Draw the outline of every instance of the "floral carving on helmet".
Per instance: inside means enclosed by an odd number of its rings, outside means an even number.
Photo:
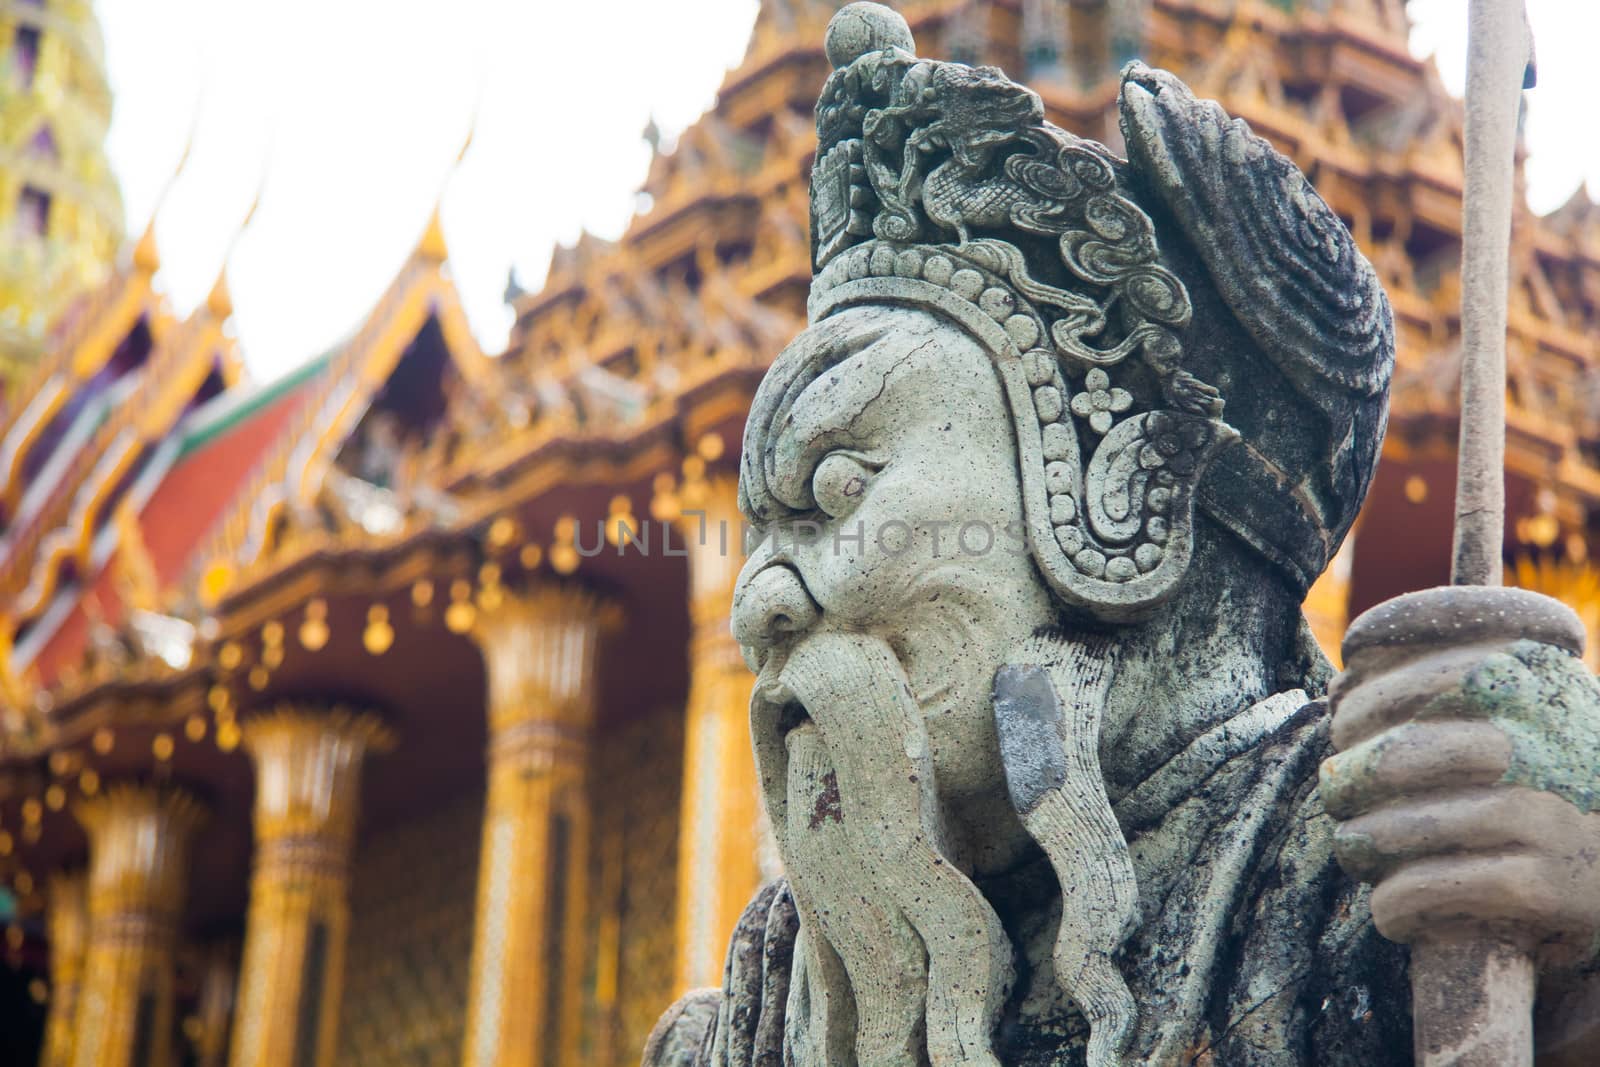
[[[1133,397],[1127,390],[1112,386],[1110,378],[1106,371],[1098,367],[1090,370],[1085,377],[1083,390],[1073,396],[1070,406],[1073,413],[1079,417],[1085,419],[1096,433],[1103,435],[1111,429],[1115,416],[1127,412],[1133,406]]]

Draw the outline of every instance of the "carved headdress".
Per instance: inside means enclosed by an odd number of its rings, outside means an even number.
[[[1347,231],[1291,162],[1170,75],[1133,64],[1123,74],[1121,110],[1129,161],[1045,122],[1040,97],[994,68],[918,59],[905,21],[877,4],[851,4],[830,25],[826,52],[834,67],[817,106],[818,149],[810,193],[814,278],[807,310],[813,322],[854,305],[891,303],[932,309],[966,329],[992,356],[1015,423],[1028,532],[1041,572],[1065,605],[1110,622],[1136,618],[1171,595],[1189,565],[1196,504],[1275,564],[1303,593],[1337,550],[1369,485],[1383,433],[1393,355],[1392,318],[1378,279]],[[762,383],[748,425],[741,491],[747,511],[757,518],[812,502],[778,498],[768,433],[822,367],[779,363]]]

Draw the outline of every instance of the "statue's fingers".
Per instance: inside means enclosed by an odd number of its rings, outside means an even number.
[[[1370,901],[1376,927],[1386,938],[1407,944],[1425,933],[1483,924],[1540,938],[1550,929],[1553,919],[1563,913],[1562,889],[1548,879],[1546,860],[1533,852],[1516,850],[1493,853],[1460,853],[1418,860],[1401,867],[1375,887]]]
[[[1483,713],[1462,691],[1464,681],[1487,662],[1504,660],[1522,666],[1497,643],[1479,643],[1446,648],[1396,663],[1388,662],[1373,665],[1378,669],[1352,668],[1335,680],[1330,690],[1332,715],[1331,738],[1337,749],[1346,750],[1396,725],[1416,719],[1456,716],[1475,717]]]
[[[1366,881],[1379,882],[1413,861],[1451,854],[1486,854],[1538,848],[1546,811],[1537,791],[1502,785],[1455,791],[1434,797],[1406,799],[1342,823],[1335,834],[1334,851],[1347,872]]]
[[[1500,781],[1510,764],[1512,745],[1506,734],[1492,723],[1480,721],[1420,721],[1400,724],[1325,760],[1320,769],[1320,792],[1325,810],[1338,819],[1350,819],[1399,797],[1490,784]]]

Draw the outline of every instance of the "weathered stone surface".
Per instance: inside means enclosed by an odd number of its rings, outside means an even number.
[[[1130,67],[1121,98],[1129,161],[1046,123],[1037,97],[996,70],[918,59],[900,17],[874,4],[850,4],[831,27],[812,195],[814,269],[809,328],[775,360],[752,406],[741,465],[740,506],[762,535],[736,587],[732,627],[757,678],[750,722],[764,798],[788,877],[758,896],[735,935],[715,1022],[698,998],[660,1026],[647,1065],[1252,1064],[1400,1065],[1411,1060],[1406,953],[1374,928],[1368,889],[1342,870],[1316,775],[1331,749],[1325,693],[1331,673],[1301,618],[1300,601],[1353,522],[1381,448],[1394,346],[1388,306],[1371,268],[1293,164],[1165,73]],[[1519,661],[1542,686],[1547,666]]]

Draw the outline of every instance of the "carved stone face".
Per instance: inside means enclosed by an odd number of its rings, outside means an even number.
[[[734,598],[733,628],[749,660],[761,673],[757,699],[786,699],[784,668],[793,650],[819,631],[868,634],[885,640],[900,662],[925,719],[941,800],[979,802],[1003,782],[989,701],[993,675],[1017,643],[1054,619],[1054,607],[1022,539],[1023,510],[1012,424],[989,356],[964,331],[927,311],[869,305],[848,310],[811,327],[789,347],[829,350],[837,364],[807,385],[774,435],[773,490],[781,500],[816,503],[767,525],[741,576]],[[792,711],[778,729],[792,728],[798,716]]]

